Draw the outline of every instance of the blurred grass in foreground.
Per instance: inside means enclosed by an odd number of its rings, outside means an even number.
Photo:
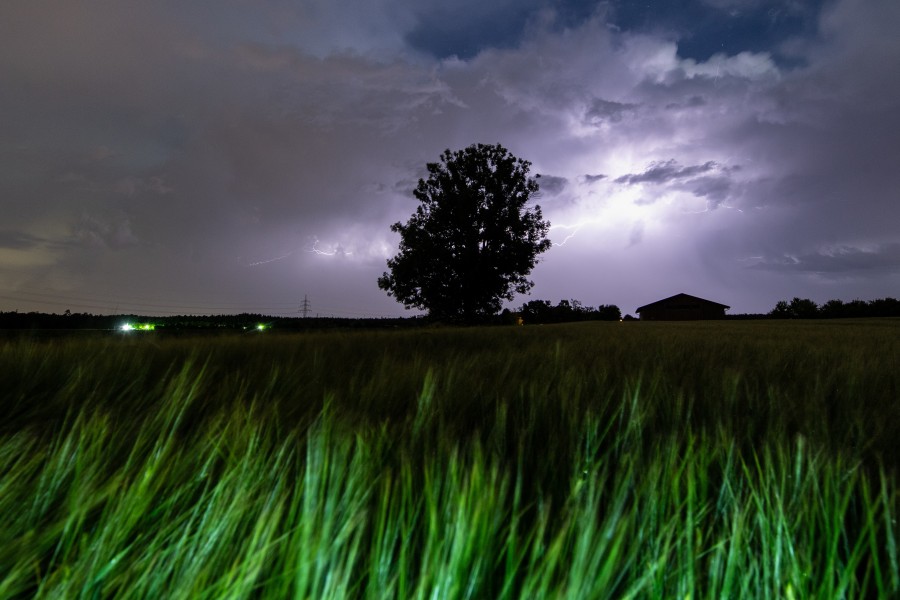
[[[568,598],[891,597],[900,593],[897,554],[900,452],[900,320],[846,322],[590,323],[560,326],[243,336],[188,339],[143,336],[37,342],[23,339],[0,343],[0,507],[0,597],[339,598]]]

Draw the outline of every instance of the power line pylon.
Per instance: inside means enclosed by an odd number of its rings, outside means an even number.
[[[306,295],[304,295],[304,298],[301,304],[301,307],[299,311],[297,311],[301,313],[303,318],[307,318],[309,313],[311,309],[311,305]]]

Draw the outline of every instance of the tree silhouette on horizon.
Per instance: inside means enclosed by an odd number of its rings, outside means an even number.
[[[527,294],[534,284],[527,277],[536,264],[538,255],[551,247],[547,234],[551,223],[544,221],[539,204],[531,208],[526,205],[539,189],[537,177],[529,177],[531,162],[516,157],[501,145],[474,144],[454,152],[445,149],[439,162],[427,163],[428,177],[420,180],[413,194],[420,203],[415,212],[405,224],[398,222],[390,227],[401,236],[398,254],[387,261],[388,270],[378,280],[378,286],[407,307],[427,310],[432,317],[457,321],[473,322],[498,313],[504,300],[512,300],[515,294]]]

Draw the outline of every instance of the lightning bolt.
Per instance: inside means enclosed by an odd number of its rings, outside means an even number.
[[[342,244],[329,244],[324,248],[320,246],[320,240],[315,236],[311,236],[310,240],[303,249],[303,251],[322,256],[349,256],[353,255],[353,251],[347,250]],[[248,263],[247,267],[255,267],[283,260],[295,254],[300,249],[295,249],[279,256],[271,258]]]
[[[312,242],[307,251],[321,256],[334,256],[338,255],[345,256],[352,255],[352,252],[346,250],[339,244],[332,246],[330,250],[324,250],[318,247],[319,241],[318,237],[314,237]]]
[[[322,256],[333,256],[337,253],[334,251],[325,251],[318,248],[318,241],[315,241],[311,247],[308,251],[315,254]]]
[[[554,246],[559,247],[563,246],[570,240],[577,235],[581,228],[587,225],[596,224],[602,221],[599,219],[583,219],[573,224],[557,224],[551,225],[550,230],[557,229],[562,229],[571,231],[560,243],[553,242]]]
[[[563,246],[578,233],[582,226],[583,225],[573,225],[571,226],[561,225],[559,226],[555,226],[550,228],[570,229],[572,230],[560,243],[554,242],[553,241],[553,245],[557,247],[561,247]]]
[[[253,267],[270,263],[282,260],[289,257],[294,254],[294,250],[286,254],[270,259],[253,262],[248,264],[249,267]]]

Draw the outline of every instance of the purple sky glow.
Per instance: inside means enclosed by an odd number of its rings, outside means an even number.
[[[443,149],[499,142],[541,174],[541,203],[554,244],[533,272],[532,299],[577,299],[587,305],[617,304],[624,312],[682,291],[730,305],[731,313],[768,312],[780,298],[871,299],[900,294],[900,3],[895,0],[688,0],[677,2],[550,0],[457,1],[377,0],[360,4],[327,0],[103,1],[4,0],[0,16],[0,310],[161,314],[261,313],[295,316],[306,294],[315,314],[348,317],[410,315],[375,284],[399,242],[389,224],[408,218],[417,204],[410,191]]]

